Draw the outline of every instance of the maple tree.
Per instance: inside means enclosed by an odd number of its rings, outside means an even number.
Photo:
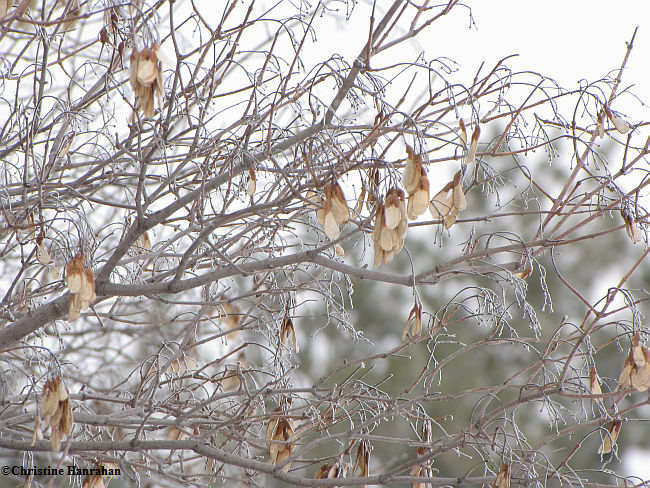
[[[562,89],[550,78],[531,71],[513,71],[507,57],[477,70],[472,80],[458,80],[452,61],[418,51],[412,42],[453,12],[472,12],[456,0],[440,4],[409,2],[197,2],[176,0],[0,2],[2,85],[0,143],[0,250],[3,292],[0,313],[0,455],[4,463],[120,466],[119,479],[93,474],[83,479],[84,487],[152,480],[160,486],[277,486],[518,486],[617,486],[617,476],[602,469],[617,461],[619,433],[642,426],[650,380],[650,357],[642,310],[647,304],[647,168],[650,145],[646,121],[634,121],[619,110],[631,92],[621,84],[636,32],[623,47],[621,64],[610,76],[574,89]],[[352,57],[327,52],[331,19],[347,20],[341,38],[364,37]],[[606,266],[580,259],[593,242],[614,249]],[[548,160],[535,160],[538,149]]]

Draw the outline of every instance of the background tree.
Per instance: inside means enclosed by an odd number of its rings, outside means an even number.
[[[3,295],[0,319],[0,447],[4,465],[120,467],[120,477],[86,476],[85,486],[155,485],[160,486],[351,486],[355,485],[468,486],[617,486],[623,443],[647,437],[649,362],[643,313],[648,299],[646,186],[649,144],[645,121],[632,122],[616,110],[631,92],[620,84],[635,36],[612,75],[569,91],[535,71],[513,72],[507,59],[479,68],[472,80],[456,80],[452,60],[425,58],[410,43],[454,10],[471,17],[469,7],[453,0],[441,5],[400,0],[370,4],[285,2],[82,1],[0,2],[3,125],[0,134]],[[352,35],[344,21],[363,18],[364,39],[352,60],[335,53],[325,57],[331,19],[340,20],[340,36]],[[51,477],[34,476],[33,485],[51,483]],[[24,475],[0,480],[9,487]],[[644,481],[631,476],[628,487]]]

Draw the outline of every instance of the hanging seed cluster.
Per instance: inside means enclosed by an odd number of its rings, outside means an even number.
[[[378,267],[385,263],[390,263],[396,255],[403,248],[408,226],[404,191],[396,188],[391,188],[387,193],[384,204],[377,203],[377,207],[374,230],[372,236],[374,247],[374,265]]]
[[[73,415],[69,395],[60,377],[56,377],[47,381],[44,386],[40,401],[40,419],[36,416],[35,436],[40,437],[37,433],[41,431],[41,424],[44,428],[51,427],[51,432],[50,437],[51,447],[53,451],[59,451],[64,436],[70,436],[73,426]]]
[[[152,118],[154,115],[154,96],[158,99],[159,105],[162,105],[162,95],[163,91],[162,80],[161,65],[158,55],[158,44],[154,43],[152,47],[146,47],[141,50],[134,49],[130,59],[130,83],[135,95],[135,108],[143,113],[146,118]]]
[[[337,182],[333,182],[325,187],[325,199],[320,201],[321,208],[316,212],[317,218],[324,230],[328,238],[332,240],[338,239],[340,235],[340,226],[348,222],[350,217],[350,212],[345,197],[341,188]]]
[[[83,263],[84,259],[84,255],[79,253],[70,261],[66,264],[66,284],[70,291],[71,295],[68,318],[70,322],[75,321],[80,315],[81,311],[87,309],[96,298],[95,289],[95,279],[93,271],[89,268],[84,267]]]

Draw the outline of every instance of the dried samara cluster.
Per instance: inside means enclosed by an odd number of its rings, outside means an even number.
[[[631,349],[624,363],[624,367],[619,377],[618,384],[620,388],[633,388],[640,392],[647,391],[650,385],[650,352],[647,347],[640,344],[640,335],[638,332],[634,335]]]
[[[158,51],[159,47],[155,42],[151,48],[146,47],[141,50],[133,49],[130,60],[130,82],[135,95],[135,110],[141,110],[146,118],[152,118],[154,114],[154,95],[158,100],[159,107],[162,103],[162,96],[163,92],[162,79],[162,66],[159,59]]]
[[[434,196],[429,205],[430,212],[433,218],[437,220],[441,219],[446,229],[449,229],[456,221],[458,214],[467,207],[466,198],[462,187],[461,176],[461,171],[457,171],[452,181],[448,183]]]
[[[403,247],[408,225],[408,220],[415,220],[429,209],[433,218],[442,222],[447,230],[454,224],[459,213],[467,207],[467,203],[461,181],[462,172],[458,171],[451,182],[447,183],[430,201],[430,185],[428,177],[423,161],[422,155],[416,154],[412,148],[406,145],[407,156],[402,181],[406,194],[401,189],[391,188],[387,193],[384,203],[377,203],[376,210],[375,224],[372,236],[375,250],[374,263],[376,267],[391,262],[395,255],[400,252]],[[478,142],[478,130],[470,148],[475,148]]]
[[[396,254],[400,252],[403,247],[408,227],[407,214],[404,191],[396,188],[392,188],[387,192],[384,204],[378,202],[376,207],[375,224],[372,236],[374,247],[374,264],[376,267],[380,266],[384,263],[390,263]]]
[[[422,477],[431,478],[433,475],[430,458],[424,458],[424,461],[413,466],[410,471],[410,475],[416,477]],[[432,438],[431,422],[428,420],[424,422],[423,427],[422,441],[427,444],[431,444]],[[416,448],[417,457],[422,458],[431,454],[431,449],[421,446]],[[416,481],[411,484],[411,488],[432,488],[431,484],[424,481]]]
[[[322,226],[328,238],[335,241],[340,235],[340,226],[348,222],[350,217],[350,212],[345,197],[341,188],[337,182],[334,182],[324,187],[325,199],[315,203],[322,206],[316,213],[318,221]]]
[[[323,464],[314,473],[314,479],[329,479],[346,478],[350,471],[358,471],[360,477],[369,477],[369,465],[370,447],[367,440],[361,440],[357,447],[355,463],[353,467],[350,463],[342,464],[338,462]],[[348,449],[348,451],[352,448],[352,444]],[[364,488],[367,485],[360,485]],[[324,488],[322,486],[318,488]]]
[[[266,430],[266,438],[268,445],[270,457],[273,464],[280,464],[290,457],[293,449],[292,438],[294,434],[293,425],[291,419],[284,416],[282,407],[278,407],[272,411]],[[290,469],[291,463],[287,463],[283,466],[282,471],[286,472]]]
[[[408,145],[406,145],[407,157],[406,165],[403,175],[403,184],[408,196],[407,215],[409,219],[414,220],[421,215],[427,210],[429,203],[429,182],[426,171],[423,165],[422,156],[414,153],[413,149]]]
[[[452,180],[448,183],[430,200],[430,184],[421,154],[416,154],[408,144],[406,148],[407,156],[402,178],[403,189],[396,187],[389,188],[383,201],[375,194],[378,183],[378,174],[376,170],[369,174],[374,175],[374,190],[368,189],[364,181],[361,195],[355,208],[356,213],[360,212],[365,201],[369,210],[374,204],[375,220],[372,236],[374,247],[374,266],[378,267],[386,263],[390,263],[403,247],[408,227],[408,220],[415,220],[429,210],[434,219],[441,220],[447,230],[456,222],[458,214],[468,206],[461,182],[462,172],[458,171]],[[306,198],[311,206],[317,208],[316,215],[328,238],[332,240],[338,239],[340,235],[340,227],[350,220],[350,210],[340,185],[335,181],[324,187],[324,198],[314,191],[308,191]],[[477,126],[472,138],[468,151],[475,154],[478,141],[479,131]],[[344,255],[343,249],[337,244],[336,252],[340,256]]]
[[[42,438],[41,423],[46,429],[49,425],[51,429],[50,441],[52,450],[57,452],[60,448],[61,442],[64,436],[70,436],[73,426],[73,415],[69,395],[60,377],[56,377],[46,382],[44,386],[40,401],[40,418],[38,415],[35,420],[34,441],[37,437]]]
[[[79,317],[81,311],[87,309],[96,298],[95,289],[95,278],[92,270],[83,266],[84,255],[79,253],[70,261],[66,264],[66,284],[70,291],[71,297],[69,308],[69,321],[74,321]]]

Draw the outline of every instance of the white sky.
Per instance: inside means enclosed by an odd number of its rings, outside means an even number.
[[[515,70],[531,69],[551,77],[567,89],[576,87],[580,78],[595,81],[620,66],[626,47],[625,43],[630,40],[635,28],[639,27],[630,59],[623,77],[623,87],[633,83],[637,86],[634,90],[646,103],[650,101],[650,84],[648,64],[650,60],[650,2],[642,0],[612,2],[607,0],[548,0],[541,2],[515,0],[468,1],[477,27],[470,29],[466,14],[460,8],[456,14],[435,27],[422,39],[440,46],[435,56],[444,55],[462,62],[462,70],[471,74],[482,61],[492,64],[501,57],[515,53],[520,55],[508,63]],[[648,119],[648,109],[626,98],[626,107],[613,107],[632,116],[633,120]],[[425,50],[433,54],[431,48],[424,46]]]

